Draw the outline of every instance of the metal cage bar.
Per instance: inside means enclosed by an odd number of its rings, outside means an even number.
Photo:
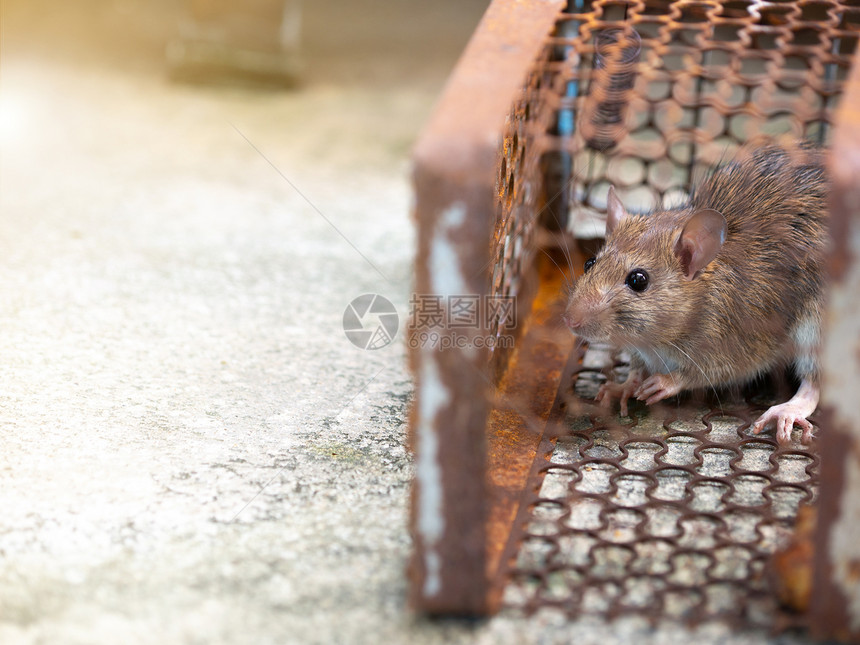
[[[415,218],[418,238],[412,323],[409,336],[411,368],[417,384],[411,422],[411,441],[417,458],[411,520],[414,550],[411,566],[411,604],[427,613],[479,614],[487,612],[488,581],[485,538],[486,502],[486,429],[493,375],[492,353],[482,340],[493,336],[493,321],[483,319],[475,326],[455,329],[445,325],[422,337],[422,326],[437,306],[457,296],[484,298],[492,293],[493,254],[506,240],[493,240],[499,224],[499,192],[509,188],[498,181],[500,150],[505,144],[505,120],[562,7],[561,0],[520,1],[496,0],[490,5],[450,79],[439,102],[414,151]]]
[[[833,185],[831,199],[831,236],[834,244],[831,262],[831,287],[822,355],[822,406],[825,415],[820,443],[822,473],[814,544],[815,554],[810,619],[813,635],[819,640],[836,639],[846,642],[860,642],[860,541],[856,538],[860,525],[860,419],[856,398],[860,390],[860,52],[857,52],[837,119],[830,168]]]

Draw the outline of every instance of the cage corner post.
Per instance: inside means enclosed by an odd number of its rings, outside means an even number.
[[[476,338],[490,334],[485,320],[475,328],[459,329],[421,329],[433,309],[437,311],[453,296],[483,297],[491,294],[490,277],[494,228],[499,212],[497,181],[505,121],[524,86],[525,79],[564,5],[564,0],[493,0],[473,35],[413,151],[414,214],[417,231],[414,292],[409,335],[410,366],[416,389],[410,423],[410,439],[416,462],[409,521],[414,545],[409,568],[411,608],[426,615],[485,615],[492,613],[487,548],[487,420],[490,412],[493,377],[488,350]]]
[[[423,322],[441,310],[450,296],[484,295],[482,263],[486,263],[489,250],[481,222],[492,203],[492,187],[453,185],[430,165],[417,160],[414,175],[419,244],[409,337],[411,370],[417,383],[410,436],[415,459],[415,475],[412,494],[411,526],[414,545],[410,571],[411,584],[410,605],[426,614],[486,614],[485,543],[485,442],[484,431],[489,403],[486,352],[455,345],[456,334],[474,334],[478,330],[423,330]]]
[[[856,538],[860,527],[860,418],[856,397],[860,389],[860,235],[860,86],[860,51],[855,56],[837,119],[830,161],[832,182],[831,203],[831,282],[828,307],[825,316],[822,358],[822,410],[824,415],[820,438],[821,470],[810,617],[811,632],[815,639],[860,643],[860,541]]]

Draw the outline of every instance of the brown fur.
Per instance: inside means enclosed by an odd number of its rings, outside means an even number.
[[[736,160],[715,170],[694,192],[687,205],[677,209],[624,217],[609,235],[593,266],[574,286],[566,316],[583,323],[575,332],[586,338],[632,349],[637,366],[650,363],[653,371],[679,373],[685,388],[708,387],[744,382],[776,366],[794,363],[799,377],[817,380],[813,346],[799,347],[794,340],[803,329],[806,337],[818,337],[823,288],[823,262],[827,244],[827,183],[821,151],[803,143],[791,149],[771,145],[745,148]],[[683,226],[694,212],[708,208],[721,212],[727,222],[727,236],[715,259],[691,280],[686,280],[673,249]],[[625,285],[626,275],[634,268],[642,268],[650,275],[649,288],[638,294]],[[653,369],[662,362],[666,369]]]

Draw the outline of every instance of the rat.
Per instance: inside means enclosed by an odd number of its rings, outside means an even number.
[[[563,318],[570,330],[587,341],[608,343],[631,354],[629,375],[623,383],[607,382],[600,389],[595,400],[608,407],[618,397],[623,416],[631,396],[650,405],[685,390],[745,384],[772,370],[792,366],[800,382],[797,392],[786,402],[770,407],[752,426],[755,435],[775,421],[777,442],[789,443],[794,425],[802,429],[802,443],[811,442],[814,428],[807,418],[815,411],[820,396],[818,355],[825,281],[824,264],[828,246],[827,207],[828,182],[822,150],[806,142],[789,147],[771,143],[742,147],[736,159],[711,171],[682,206],[636,215],[627,211],[611,186],[608,195],[605,244],[596,256],[586,261],[584,274],[575,282]]]

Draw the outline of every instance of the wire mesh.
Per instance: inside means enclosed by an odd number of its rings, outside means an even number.
[[[566,195],[572,225],[579,234],[599,234],[609,186],[614,186],[630,212],[640,212],[684,202],[696,177],[723,160],[730,159],[746,141],[761,136],[786,140],[809,139],[825,146],[829,141],[834,115],[860,34],[860,2],[829,0],[762,2],[750,0],[648,0],[644,2],[601,0],[576,2],[561,17],[510,116],[508,130],[500,156],[499,189],[500,216],[495,239],[497,264],[493,284],[505,288],[506,263],[498,230],[518,230],[507,222],[519,205],[536,204],[538,216],[560,191]],[[565,175],[555,191],[543,193],[554,172]],[[550,165],[550,177],[536,178],[533,171]]]
[[[769,435],[752,435],[749,424],[767,404],[768,393],[759,391],[745,399],[729,392],[703,400],[692,399],[647,409],[642,405],[632,408],[629,417],[614,420],[590,403],[601,381],[625,370],[625,365],[607,363],[608,349],[585,352],[566,398],[568,416],[549,460],[540,470],[542,481],[538,492],[525,501],[528,511],[519,536],[521,545],[511,569],[504,601],[507,608],[529,613],[545,607],[559,608],[572,618],[589,613],[611,618],[637,613],[655,622],[666,617],[694,624],[718,619],[744,628],[800,625],[796,617],[778,605],[768,559],[789,540],[800,504],[814,504],[818,478],[818,459],[815,452],[797,442],[782,447]]]

